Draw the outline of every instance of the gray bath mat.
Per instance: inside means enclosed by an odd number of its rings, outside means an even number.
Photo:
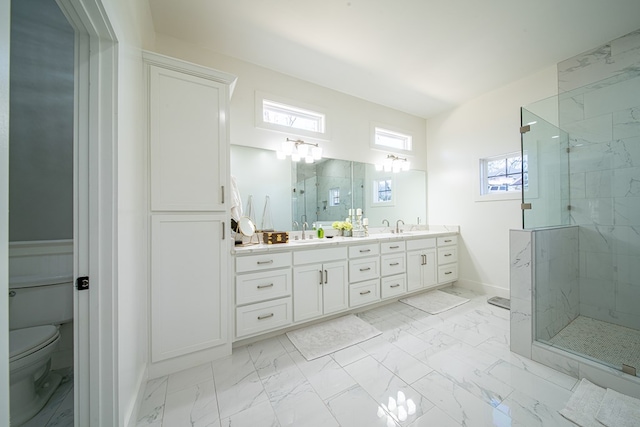
[[[349,315],[292,331],[286,333],[294,345],[307,360],[312,360],[367,340],[381,334],[379,330],[354,315]]]
[[[437,314],[448,310],[463,304],[469,302],[469,299],[464,298],[437,290],[410,297],[398,300],[401,302],[414,307],[431,314]]]

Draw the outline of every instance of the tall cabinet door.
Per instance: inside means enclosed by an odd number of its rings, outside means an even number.
[[[220,103],[225,101],[227,89],[224,84],[194,75],[152,65],[149,68],[149,106],[150,158],[151,190],[151,211],[215,211],[224,210],[224,190],[227,172],[226,117]]]
[[[310,319],[321,316],[323,313],[322,288],[324,277],[321,263],[303,266],[293,268],[293,307],[294,321],[298,322],[304,320]]]
[[[424,262],[425,260],[423,251],[413,251],[411,252],[407,252],[407,290],[412,291],[420,289],[423,287],[422,272]]]
[[[226,298],[226,263],[219,262],[223,257],[220,243],[223,237],[224,217],[217,215],[164,215],[158,214],[152,216],[151,229],[151,338],[152,362],[158,361],[212,347],[225,343],[227,339],[227,316],[221,316],[221,304]]]

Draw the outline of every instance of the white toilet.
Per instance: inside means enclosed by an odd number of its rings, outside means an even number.
[[[73,317],[73,283],[52,283],[10,284],[9,312],[10,328],[10,399],[11,425],[16,426],[26,422],[41,410],[60,383],[62,376],[51,372],[51,357],[60,342],[59,325],[71,321]]]

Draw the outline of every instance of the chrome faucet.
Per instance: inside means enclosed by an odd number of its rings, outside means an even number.
[[[302,240],[304,240],[306,239],[305,234],[305,232],[308,227],[308,224],[305,220],[302,225]]]
[[[386,226],[389,227],[390,225],[388,220],[387,219],[383,219],[382,222],[383,226],[386,222]]]
[[[298,222],[294,220],[293,223],[293,229],[296,230],[298,229],[299,225],[299,223]]]
[[[399,224],[401,221],[402,225],[405,225],[404,221],[400,219],[398,221],[397,219],[396,226],[396,233],[400,233],[402,231],[399,228]]]

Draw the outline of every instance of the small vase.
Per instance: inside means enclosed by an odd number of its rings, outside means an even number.
[[[346,237],[351,237],[352,235],[352,230],[343,230],[343,236]]]
[[[337,236],[342,237],[344,234],[344,230],[342,229],[338,229],[337,232]]]

